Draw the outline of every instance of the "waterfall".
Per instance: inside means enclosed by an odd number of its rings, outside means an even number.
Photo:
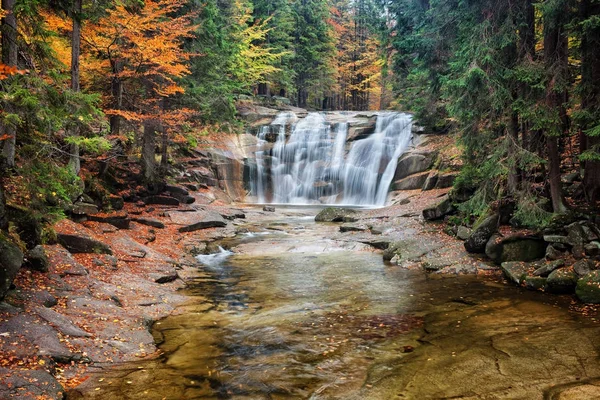
[[[325,113],[309,113],[305,118],[298,120],[294,113],[280,113],[271,124],[260,128],[257,137],[257,148],[250,179],[250,191],[259,203],[290,204],[334,204],[384,206],[394,174],[398,159],[410,144],[412,137],[412,120],[410,115],[392,112],[378,112],[375,131],[365,138],[353,141],[348,151],[348,135],[350,123],[346,122],[329,123]],[[348,114],[348,118],[356,114]]]

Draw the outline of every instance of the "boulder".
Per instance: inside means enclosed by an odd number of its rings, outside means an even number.
[[[15,245],[9,241],[0,234],[0,299],[4,298],[19,270],[23,262],[24,256],[20,249]]]
[[[541,290],[546,288],[547,284],[547,278],[546,278],[539,276],[528,276],[524,279],[523,283],[526,288],[530,290]]]
[[[427,152],[421,151],[419,152],[410,152],[406,153],[399,158],[393,180],[396,181],[400,180],[414,174],[426,171],[430,168],[436,156],[436,152]]]
[[[590,273],[591,271],[596,269],[594,263],[590,260],[579,260],[573,265],[573,269],[576,274],[580,277],[582,277]]]
[[[27,266],[33,270],[41,272],[48,272],[49,260],[45,250],[43,246],[38,245],[26,253],[26,262]]]
[[[472,233],[472,231],[470,228],[463,226],[459,226],[457,230],[457,235],[456,233],[457,238],[463,240],[467,240]]]
[[[89,230],[83,226],[67,219],[59,221],[54,227],[57,235],[58,242],[72,253],[89,253],[112,254],[112,251],[109,246],[94,237],[95,235]]]
[[[171,185],[165,185],[164,189],[162,189],[166,192],[169,192],[172,196],[179,195],[184,196],[188,196],[189,194],[188,190],[185,188],[181,186]]]
[[[546,250],[545,258],[550,261],[559,259],[564,257],[565,254],[557,249],[554,245],[549,245]]]
[[[542,265],[533,272],[533,276],[540,277],[547,277],[554,271],[559,268],[563,267],[565,264],[564,260],[559,259]]]
[[[346,141],[350,142],[363,139],[369,136],[375,132],[376,126],[377,117],[370,117],[367,119],[363,119],[352,121],[349,124],[347,136]]]
[[[468,200],[473,196],[475,192],[475,188],[459,187],[455,187],[450,191],[449,195],[453,202],[460,203],[464,202]]]
[[[76,215],[90,215],[98,213],[98,207],[94,204],[79,201],[74,203],[72,207],[71,212]]]
[[[546,242],[553,244],[559,244],[566,245],[570,244],[569,240],[567,236],[559,235],[544,235],[543,238]]]
[[[390,243],[387,249],[384,251],[383,256],[384,261],[390,261],[393,263],[400,264],[405,261],[416,261],[421,257],[442,247],[443,247],[443,243],[432,242],[414,239],[408,239]]]
[[[169,216],[174,224],[183,225],[183,227],[179,228],[179,232],[191,232],[203,229],[221,227],[227,226],[227,221],[218,213],[211,211],[200,210],[202,211],[190,212],[181,212],[169,213]]]
[[[117,211],[122,210],[124,207],[124,200],[122,196],[113,195],[109,195],[108,200],[108,205],[109,203],[111,209]]]
[[[582,301],[586,303],[592,303],[596,304],[600,303],[600,270],[592,271],[578,280],[576,286],[576,294],[578,298]]]
[[[275,212],[275,207],[271,206],[264,206],[263,209],[263,211],[268,212]]]
[[[424,172],[411,175],[400,180],[394,181],[392,185],[392,190],[411,190],[422,189],[429,175],[429,172]]]
[[[508,280],[513,282],[519,285],[524,281],[531,271],[532,267],[528,264],[523,262],[505,262],[501,264],[501,268],[504,274]]]
[[[553,293],[572,293],[575,289],[577,283],[578,277],[576,273],[570,268],[562,268],[554,271],[548,276],[547,283],[547,290]]]
[[[448,188],[453,186],[454,182],[458,175],[458,172],[450,172],[448,173],[441,173],[438,175],[437,182],[435,187],[438,189]]]
[[[120,213],[111,214],[105,215],[93,215],[88,217],[89,220],[109,224],[119,229],[129,229],[131,220],[126,213],[122,212]]]
[[[455,209],[450,198],[446,194],[436,205],[423,209],[423,215],[424,219],[429,221],[436,220],[440,219],[449,214],[455,211]]]
[[[339,231],[344,233],[345,232],[363,232],[368,230],[368,228],[366,225],[346,224],[345,224],[340,226]]]
[[[473,232],[465,242],[465,249],[470,253],[484,253],[489,240],[498,228],[498,221],[499,217],[497,214],[493,214],[482,220],[479,224],[475,226]]]
[[[589,256],[590,257],[596,257],[600,255],[600,242],[598,241],[593,241],[584,246],[585,254]]]
[[[317,222],[355,222],[358,220],[359,212],[352,209],[332,207],[327,207],[318,213],[314,220]]]
[[[514,235],[501,238],[495,237],[493,241],[488,241],[485,248],[486,254],[495,262],[499,264],[503,262],[512,261],[522,261],[527,262],[541,259],[545,257],[547,245],[545,241],[538,237],[526,235]]]
[[[436,186],[438,181],[438,171],[431,171],[428,176],[422,188],[423,191],[427,191],[435,189]]]

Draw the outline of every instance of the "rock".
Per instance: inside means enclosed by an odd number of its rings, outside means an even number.
[[[165,185],[164,189],[162,189],[166,192],[169,192],[172,196],[175,195],[187,196],[189,195],[189,191],[185,188],[181,186],[171,185]]]
[[[580,174],[577,172],[573,172],[575,173],[572,173],[565,175],[562,176],[562,181],[567,184],[573,184],[576,180],[580,180]]]
[[[355,216],[360,215],[356,210],[343,208],[331,207],[327,207],[317,214],[315,218],[315,222],[357,222]]]
[[[116,214],[102,215],[96,215],[90,216],[87,218],[91,221],[94,221],[109,224],[119,229],[129,229],[131,220],[126,213],[120,213]]]
[[[94,204],[82,202],[74,202],[71,212],[76,215],[90,215],[98,213],[98,207]]]
[[[566,236],[558,235],[544,235],[543,238],[546,242],[553,244],[557,243],[560,244],[567,245],[565,244],[570,244],[569,240]]]
[[[23,263],[24,256],[20,249],[15,245],[7,240],[0,233],[0,299],[3,299],[10,287],[20,268]]]
[[[435,205],[427,208],[423,210],[423,215],[424,219],[429,221],[436,220],[440,219],[449,214],[455,211],[455,209],[450,198],[446,195]]]
[[[420,173],[411,175],[400,180],[394,181],[392,185],[392,190],[411,190],[422,189],[429,175],[428,171]]]
[[[5,399],[15,399],[17,398],[25,400],[44,399],[66,399],[65,390],[61,385],[51,374],[44,370],[17,370],[4,368],[0,368],[0,398]]]
[[[540,238],[533,236],[519,234],[501,238],[495,237],[493,243],[490,239],[486,245],[485,252],[493,261],[499,264],[503,262],[512,261],[522,261],[527,262],[541,259],[545,257],[547,244]]]
[[[59,245],[51,245],[53,246],[46,245],[45,250],[49,260],[50,269],[52,273],[57,274],[61,277],[64,277],[68,275],[77,276],[83,276],[88,274],[84,266],[77,262],[73,257],[66,249]]]
[[[590,260],[579,260],[573,265],[573,269],[576,274],[580,277],[582,277],[590,273],[591,271],[596,269],[594,263]]]
[[[422,190],[425,191],[433,190],[435,188],[438,181],[438,171],[431,171],[423,185]]]
[[[89,253],[112,254],[112,251],[109,246],[94,237],[95,235],[89,230],[83,226],[67,219],[64,219],[55,224],[54,228],[57,234],[57,238],[59,243],[72,253]]]
[[[546,277],[551,273],[557,269],[563,267],[565,264],[564,260],[559,259],[541,266],[533,272],[533,276],[540,277]]]
[[[558,250],[555,246],[551,245],[549,245],[546,250],[545,258],[550,261],[559,259],[564,257],[564,253]]]
[[[164,229],[166,225],[162,222],[156,219],[150,218],[132,218],[132,221],[134,221],[140,224],[160,229]]]
[[[548,276],[547,283],[547,290],[554,293],[572,293],[576,286],[578,278],[576,274],[572,269],[562,268],[554,271]]]
[[[532,268],[529,264],[522,262],[505,262],[501,264],[501,268],[503,272],[507,279],[519,285],[525,280]]]
[[[458,275],[477,274],[478,271],[476,266],[469,264],[459,264],[455,265],[448,266],[436,272],[439,274],[453,274]]]
[[[414,239],[408,239],[390,243],[387,249],[384,251],[383,256],[384,261],[390,261],[399,264],[405,261],[414,261],[425,255],[442,247],[443,247],[443,244],[434,242]]]
[[[422,262],[422,267],[427,271],[438,271],[443,269],[452,265],[453,261],[448,259],[442,258],[435,258],[431,259],[427,259],[427,260]]]
[[[345,224],[340,226],[339,231],[342,232],[363,232],[368,230],[368,227],[365,225],[361,225]]]
[[[211,211],[196,211],[198,212],[181,213],[183,212],[169,213],[169,216],[174,223],[180,225],[186,225],[179,228],[179,232],[191,232],[203,229],[227,226],[227,221],[218,213]]]
[[[470,228],[463,226],[459,226],[456,234],[457,238],[463,240],[467,240],[472,233],[472,231]]]
[[[540,290],[545,289],[545,288],[547,284],[547,278],[542,277],[538,276],[526,276],[523,282],[525,287],[530,290]]]
[[[154,204],[157,205],[178,206],[181,202],[179,200],[173,197],[167,196],[156,195],[154,196],[149,196],[147,197],[143,200],[146,205]]]
[[[578,298],[582,301],[586,303],[592,303],[596,304],[600,303],[600,270],[592,271],[578,280],[576,286],[576,294]]]
[[[596,257],[600,255],[600,242],[596,241],[593,241],[584,246],[585,254],[589,256],[590,257]]]
[[[579,245],[582,246],[589,242],[594,241],[599,239],[598,235],[596,232],[597,228],[591,224],[586,221],[579,221],[566,226],[568,242],[569,245],[575,246]]]
[[[435,187],[438,189],[448,188],[453,186],[455,180],[459,173],[455,172],[448,172],[450,173],[439,174],[437,180],[437,182]]]
[[[499,217],[496,213],[489,216],[476,226],[474,228],[473,232],[465,242],[464,247],[470,253],[484,253],[489,240],[498,228],[498,221]]]
[[[436,155],[436,152],[408,152],[401,156],[398,161],[395,174],[393,180],[396,181],[400,180],[414,174],[426,171],[430,168]]]
[[[585,249],[583,245],[574,245],[572,249],[571,250],[571,254],[572,252],[574,258],[578,260],[583,259],[585,256]]]
[[[149,247],[139,243],[123,232],[120,232],[110,237],[112,247],[119,252],[134,258],[142,258],[147,261],[160,262],[171,264],[176,263],[173,259]]]
[[[45,250],[43,246],[39,245],[27,252],[26,259],[26,263],[28,267],[36,271],[43,272],[48,272],[49,260]]]
[[[263,209],[263,211],[268,212],[275,212],[275,207],[271,206],[264,206]]]
[[[123,197],[115,195],[109,195],[108,200],[108,205],[109,203],[111,209],[117,211],[122,210],[124,207],[124,201]]]
[[[73,324],[68,318],[61,314],[51,309],[47,308],[38,307],[34,309],[35,313],[45,320],[51,324],[60,332],[65,335],[76,337],[91,337],[92,335],[78,327]]]
[[[455,187],[450,191],[449,196],[453,202],[460,203],[464,202],[468,200],[472,197],[475,192],[474,188],[459,187],[457,188]]]

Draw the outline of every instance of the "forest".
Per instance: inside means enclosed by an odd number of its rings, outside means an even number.
[[[366,110],[395,109],[414,113],[416,122],[429,132],[455,134],[464,166],[454,188],[470,194],[470,200],[461,206],[465,216],[482,216],[493,202],[505,199],[516,205],[516,222],[537,229],[549,223],[554,215],[573,209],[595,209],[600,198],[600,51],[600,3],[595,0],[508,1],[416,0],[129,0],[120,1],[4,0],[2,4],[2,171],[4,189],[11,202],[45,212],[60,210],[60,202],[70,202],[81,189],[81,162],[96,166],[92,176],[102,176],[127,156],[137,155],[142,181],[149,183],[161,180],[175,150],[193,144],[206,132],[235,132],[243,128],[236,115],[236,102],[274,98],[310,110]],[[565,177],[571,183],[582,178],[582,184],[563,186]]]

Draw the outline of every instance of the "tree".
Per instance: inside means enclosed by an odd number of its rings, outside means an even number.
[[[1,23],[2,31],[2,62],[5,66],[16,68],[18,55],[17,36],[17,21],[15,11],[15,0],[2,0],[2,10],[6,11]],[[14,123],[5,119],[2,124],[6,139],[4,143],[2,155],[3,155],[6,166],[13,169],[15,165],[16,137],[16,126]],[[4,110],[5,115],[11,115],[13,111],[11,105],[7,105]]]

